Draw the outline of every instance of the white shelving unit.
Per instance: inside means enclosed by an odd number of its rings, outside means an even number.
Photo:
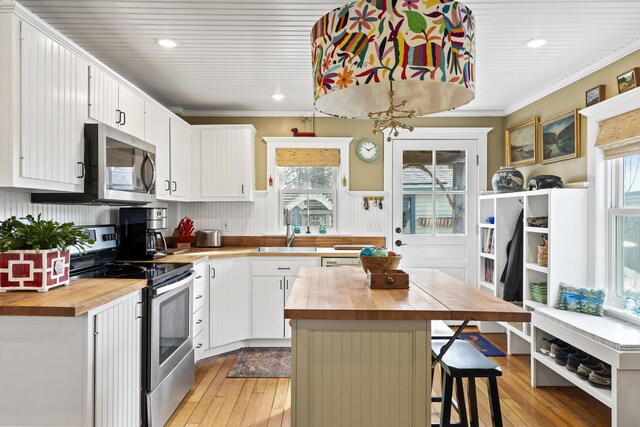
[[[520,212],[524,209],[523,222],[523,301],[519,301],[525,309],[531,311],[554,304],[560,282],[564,282],[577,286],[584,286],[586,282],[586,257],[587,221],[585,213],[587,209],[587,194],[585,189],[547,189],[543,190],[490,194],[479,196],[479,225],[478,229],[479,261],[479,288],[502,299],[504,292],[504,285],[499,281],[507,260],[506,246],[512,237]],[[494,323],[480,322],[481,332],[497,332],[506,329],[509,354],[527,354],[531,352],[531,325],[500,322],[498,329]],[[547,303],[542,303],[531,300],[530,283],[547,282]],[[538,265],[538,245],[542,245],[542,236],[548,239],[548,266]],[[548,216],[548,227],[527,227],[527,218]],[[485,245],[486,229],[492,230],[494,239],[494,251],[489,254],[482,252]],[[494,217],[494,224],[489,223],[488,217]]]

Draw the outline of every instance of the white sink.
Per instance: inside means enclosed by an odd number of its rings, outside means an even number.
[[[299,252],[305,253],[312,252],[317,252],[317,247],[259,247],[254,250],[254,252],[273,253],[292,253]]]

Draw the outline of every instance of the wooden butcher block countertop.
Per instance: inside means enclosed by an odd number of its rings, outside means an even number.
[[[210,248],[191,248],[187,251],[157,259],[155,262],[186,262],[197,263],[204,260],[211,259],[218,259],[242,257],[246,256],[257,257],[355,257],[359,256],[359,250],[336,250],[332,248],[319,248],[315,251],[303,252],[253,252],[257,247],[230,247]]]
[[[147,281],[143,279],[75,279],[67,286],[56,287],[46,292],[28,291],[10,291],[0,293],[0,315],[11,316],[50,316],[75,317],[143,288],[147,286]]]
[[[469,320],[529,322],[531,314],[519,307],[487,294],[437,270],[431,269],[404,269],[409,275],[411,284],[409,289],[370,289],[366,283],[366,277],[361,267],[324,268],[302,267],[299,272],[285,308],[284,317],[294,319],[353,320]]]

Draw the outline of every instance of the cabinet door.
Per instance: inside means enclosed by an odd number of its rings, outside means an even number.
[[[119,85],[117,81],[107,74],[98,68],[91,66],[89,68],[89,117],[95,120],[117,128],[122,118],[118,106],[118,101]]]
[[[296,276],[289,275],[284,277],[284,305],[285,307],[294,284]],[[291,326],[289,323],[290,319],[286,318],[284,320],[284,334],[285,338],[291,338]]]
[[[21,162],[20,177],[61,184],[54,189],[79,192],[83,190],[83,164],[84,158],[83,127],[87,117],[86,109],[88,96],[87,80],[88,66],[83,60],[27,23],[21,22],[20,62],[21,96]]]
[[[190,125],[181,119],[173,116],[170,121],[170,128],[171,180],[171,193],[172,199],[187,200],[189,196],[190,164]]]
[[[157,199],[164,200],[170,197],[171,180],[170,175],[170,166],[171,162],[170,149],[170,117],[168,112],[161,107],[151,104],[147,104],[145,116],[145,133],[146,141],[156,146],[156,193]]]
[[[201,192],[200,196],[202,200],[249,200],[251,185],[246,178],[247,168],[254,167],[253,162],[249,161],[250,157],[247,152],[247,130],[233,128],[227,129],[222,128],[218,129],[201,129],[201,153],[200,157],[201,169]]]
[[[141,310],[141,295],[139,291],[128,299],[94,316],[95,327],[94,331],[95,343],[95,377],[94,388],[95,426],[138,426],[140,422],[141,330],[141,321],[139,317]]]
[[[145,102],[131,90],[125,86],[119,84],[118,107],[122,114],[119,126],[120,130],[125,132],[140,139],[145,140]]]
[[[248,338],[248,331],[250,300],[246,262],[243,258],[238,260],[212,261],[210,275],[210,344],[211,348],[243,340]]]
[[[283,320],[284,300],[284,277],[270,276],[254,276],[252,279],[252,338],[284,338]]]

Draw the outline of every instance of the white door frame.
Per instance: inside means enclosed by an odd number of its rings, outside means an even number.
[[[388,246],[393,240],[393,196],[392,198],[393,184],[392,180],[393,174],[393,150],[392,146],[395,139],[402,140],[476,140],[478,144],[478,152],[479,158],[477,182],[478,184],[478,195],[482,194],[486,189],[487,177],[487,151],[488,133],[494,129],[486,126],[482,128],[468,127],[454,128],[444,127],[426,128],[416,128],[412,131],[404,130],[398,130],[398,136],[393,136],[390,131],[385,131],[384,138],[384,190],[388,197],[387,214],[385,230],[385,235]],[[391,141],[386,140],[391,135]],[[479,199],[474,202],[479,205]]]

